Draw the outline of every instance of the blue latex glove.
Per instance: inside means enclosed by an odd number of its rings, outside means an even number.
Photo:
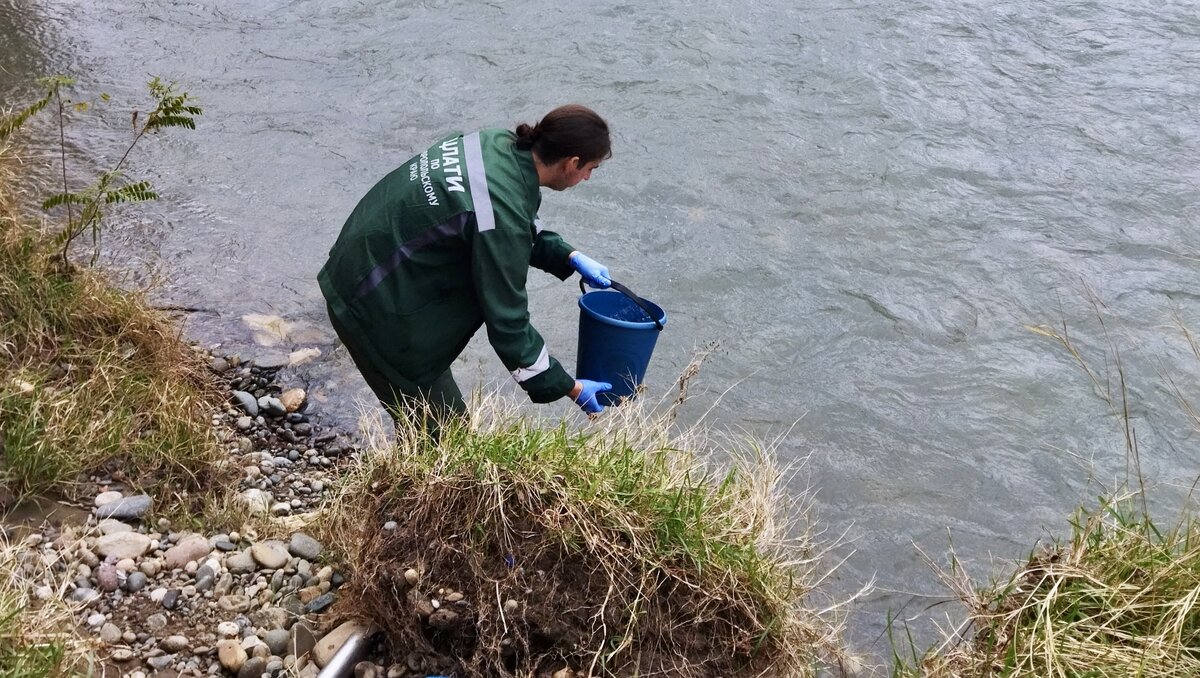
[[[597,414],[603,411],[604,407],[600,404],[596,398],[596,394],[611,390],[612,386],[610,383],[593,381],[579,378],[578,382],[581,386],[581,390],[578,396],[574,399],[576,403],[585,412],[589,414]]]
[[[611,285],[608,268],[580,252],[576,251],[570,255],[569,262],[574,269],[579,272],[584,282],[595,288],[606,289]]]

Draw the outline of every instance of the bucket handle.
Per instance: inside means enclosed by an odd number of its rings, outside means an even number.
[[[629,298],[640,307],[655,324],[657,331],[661,331],[665,328],[657,318],[652,308],[646,300],[633,292],[626,286],[614,280],[610,280],[611,284],[611,288],[616,290]],[[582,277],[579,281],[581,293],[586,294],[587,291]]]

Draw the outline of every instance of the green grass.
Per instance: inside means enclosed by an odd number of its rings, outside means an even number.
[[[134,486],[197,487],[217,453],[205,405],[218,400],[204,378],[199,358],[179,340],[169,320],[149,308],[140,294],[117,290],[92,268],[65,267],[54,260],[54,248],[42,231],[20,220],[17,203],[20,177],[11,171],[0,173],[0,332],[0,430],[3,436],[4,461],[0,469],[0,482],[17,495],[48,492],[68,493],[81,474],[99,470],[122,472]]]
[[[773,675],[814,675],[820,665],[842,659],[836,622],[812,611],[813,585],[820,579],[821,551],[807,524],[807,506],[783,498],[780,472],[760,445],[728,439],[718,441],[672,430],[667,420],[630,404],[582,430],[564,422],[549,424],[521,417],[499,397],[483,399],[469,423],[444,424],[436,446],[412,430],[403,430],[396,445],[371,448],[326,505],[319,531],[344,555],[353,574],[343,614],[367,616],[401,642],[422,642],[402,594],[404,569],[419,564],[474,598],[479,633],[460,668],[461,675],[530,675],[546,668],[534,649],[516,667],[506,655],[508,621],[488,617],[502,589],[519,596],[524,587],[534,587],[531,599],[553,599],[553,585],[541,596],[536,587],[586,572],[573,586],[592,595],[538,613],[565,620],[581,608],[589,622],[575,629],[583,640],[573,651],[558,647],[546,653],[599,676],[650,668],[637,653],[662,648],[672,655],[671,675],[755,675],[769,668]],[[518,585],[496,565],[503,554],[514,554],[525,567],[552,572]],[[388,515],[421,527],[409,534],[380,538],[380,526]]]
[[[962,676],[1131,678],[1180,678],[1200,675],[1200,521],[1193,516],[1164,531],[1142,513],[1141,503],[1126,498],[1105,501],[1095,510],[1079,512],[1071,523],[1071,539],[1038,549],[1005,583],[978,590],[961,589],[970,614],[971,640],[951,650],[931,653],[914,663],[899,662],[896,673],[902,676]]]

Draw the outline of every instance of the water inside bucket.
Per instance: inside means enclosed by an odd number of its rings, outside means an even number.
[[[613,319],[626,322],[653,322],[653,318],[648,314],[639,306],[630,301],[609,316]]]

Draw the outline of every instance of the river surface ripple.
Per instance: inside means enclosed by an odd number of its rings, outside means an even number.
[[[721,398],[708,422],[779,440],[783,460],[806,463],[790,485],[795,493],[811,486],[826,534],[849,540],[830,592],[844,596],[874,576],[877,586],[851,614],[852,641],[866,653],[883,654],[886,614],[913,617],[944,596],[918,549],[940,561],[951,540],[981,580],[994,570],[989,558],[1020,558],[1039,536],[1064,533],[1067,512],[1125,470],[1121,436],[1103,398],[1105,336],[1121,349],[1146,475],[1174,500],[1197,472],[1197,446],[1161,375],[1191,392],[1198,373],[1174,319],[1200,327],[1197,218],[1200,27],[1193,3],[1132,0],[1125,2],[783,2],[543,3],[276,1],[54,3],[0,0],[0,95],[8,104],[29,99],[34,75],[69,70],[91,91],[133,102],[149,74],[179,81],[206,107],[199,129],[146,143],[134,169],[153,181],[165,197],[108,240],[118,260],[160,263],[171,282],[160,292],[170,303],[210,309],[190,316],[189,333],[252,353],[242,315],[270,313],[313,328],[327,355],[309,385],[349,417],[360,385],[339,351],[331,354],[315,275],[346,214],[372,183],[444,132],[530,121],[562,101],[583,101],[607,116],[615,133],[615,155],[586,185],[545,198],[542,219],[671,314],[647,380],[664,393],[698,346],[717,339],[722,347],[701,378],[692,421]],[[536,274],[531,278],[533,318],[558,357],[573,365],[577,311],[573,286]],[[100,130],[71,139],[87,157],[106,158],[128,141],[123,114],[113,112]],[[462,383],[505,383],[506,376],[480,335],[456,370]],[[1095,367],[1099,390],[1066,352],[1026,326],[1065,323]]]

